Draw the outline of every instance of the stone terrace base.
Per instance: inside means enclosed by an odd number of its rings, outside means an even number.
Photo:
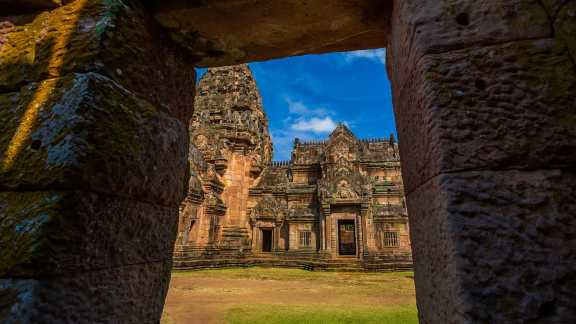
[[[278,252],[267,255],[256,255],[248,251],[243,253],[236,250],[210,249],[197,250],[193,247],[177,246],[174,253],[173,270],[190,270],[257,266],[272,267],[295,268],[318,271],[369,271],[380,272],[409,271],[413,269],[412,258],[405,256],[366,256],[362,259],[352,258],[344,258],[332,259],[328,254],[316,253],[286,253]]]

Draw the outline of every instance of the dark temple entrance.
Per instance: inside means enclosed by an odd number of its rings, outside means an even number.
[[[356,247],[355,228],[355,224],[354,220],[338,220],[338,230],[339,252],[340,255],[348,255],[352,256],[356,255]]]
[[[262,252],[272,252],[272,230],[270,229],[262,229]]]

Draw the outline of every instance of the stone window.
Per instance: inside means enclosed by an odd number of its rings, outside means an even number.
[[[399,245],[399,233],[397,232],[396,232],[387,231],[383,232],[383,246],[388,247],[398,247]]]
[[[300,247],[310,247],[311,245],[311,231],[301,231],[299,232],[300,242]]]

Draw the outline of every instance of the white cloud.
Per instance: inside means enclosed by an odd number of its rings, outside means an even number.
[[[321,140],[326,139],[328,133],[332,132],[338,123],[333,119],[336,114],[329,109],[321,106],[311,106],[290,96],[285,96],[284,99],[287,105],[288,112],[288,116],[284,119],[281,128],[271,129],[271,134],[274,147],[274,159],[279,160],[287,160],[291,158],[291,154],[295,137],[305,141],[310,140]]]
[[[300,101],[296,101],[286,96],[285,99],[288,104],[288,109],[290,114],[302,116],[324,116],[329,114],[326,108],[321,107],[313,109],[310,108]]]
[[[363,60],[363,59],[381,63],[382,64],[386,63],[386,49],[372,49],[370,50],[362,50],[343,53],[344,58],[345,62],[350,63],[359,60]]]
[[[291,129],[296,131],[305,132],[311,132],[319,134],[322,133],[329,133],[336,128],[336,123],[330,117],[320,118],[314,117],[310,119],[298,119],[295,123],[291,125]]]

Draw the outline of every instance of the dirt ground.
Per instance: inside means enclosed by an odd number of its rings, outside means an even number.
[[[353,273],[311,272],[302,270],[288,269],[245,268],[241,269],[208,270],[173,273],[164,312],[162,324],[213,323],[226,323],[227,315],[232,308],[259,305],[297,306],[301,305],[326,308],[327,307],[347,308],[352,307],[415,306],[415,294],[412,273]]]

